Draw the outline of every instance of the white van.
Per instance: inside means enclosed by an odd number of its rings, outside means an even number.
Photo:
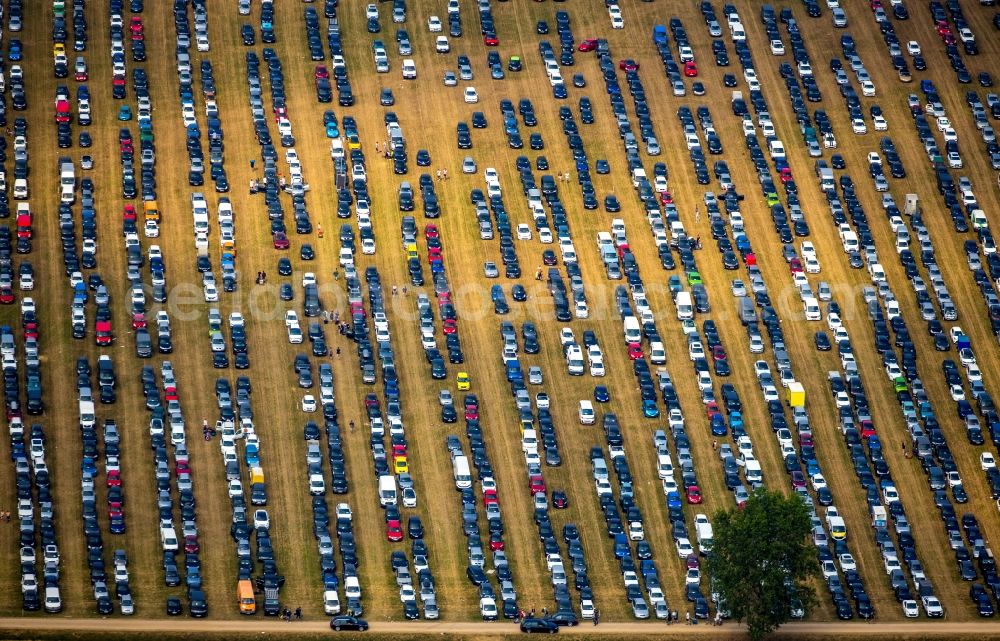
[[[678,320],[693,320],[694,312],[690,293],[682,291],[683,292],[678,292],[674,300],[676,307]]]
[[[769,149],[772,159],[784,159],[786,156],[785,149],[782,142],[776,139],[769,141]]]
[[[626,316],[623,321],[623,326],[624,340],[626,344],[634,342],[639,342],[641,338],[641,331],[639,321],[635,316]]]
[[[695,514],[695,521],[696,537],[700,555],[706,555],[711,552],[714,544],[714,534],[712,526],[705,514]]]
[[[87,400],[81,400],[78,405],[79,409],[79,419],[81,428],[94,428],[96,421],[94,405],[93,401]]]
[[[161,526],[160,531],[161,546],[164,551],[178,551],[178,542],[176,533],[173,527],[167,526]]]
[[[469,462],[467,457],[463,455],[458,455],[453,457],[452,463],[453,465],[453,476],[456,489],[460,490],[464,489],[471,488],[472,484],[472,479]]]
[[[345,596],[349,599],[360,599],[362,595],[359,580],[357,576],[346,576],[344,579]]]
[[[745,475],[747,482],[755,485],[763,482],[761,463],[754,458],[744,457],[745,469]]]
[[[811,296],[803,297],[803,304],[806,321],[817,321],[821,320],[821,311],[817,299]]]
[[[579,403],[579,408],[578,412],[579,418],[579,422],[583,425],[591,425],[595,423],[596,419],[596,415],[594,410],[593,403],[589,400],[581,400]]]
[[[390,475],[381,475],[378,481],[378,488],[380,505],[384,507],[388,505],[397,505],[397,488],[395,476]]]
[[[15,178],[13,192],[15,200],[26,200],[29,196],[28,184],[26,178]]]
[[[324,612],[328,615],[335,615],[339,613],[341,608],[338,594],[336,590],[328,590],[324,592]]]

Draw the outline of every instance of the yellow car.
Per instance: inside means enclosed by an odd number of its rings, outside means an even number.
[[[65,57],[66,53],[65,45],[62,43],[53,43],[53,56],[56,57],[62,56]]]
[[[408,473],[408,460],[404,457],[396,457],[394,460],[394,472],[397,474]]]
[[[456,379],[457,385],[457,389],[460,391],[468,391],[471,387],[471,380],[467,372],[459,372]]]

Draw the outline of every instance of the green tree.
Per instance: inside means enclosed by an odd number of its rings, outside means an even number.
[[[713,520],[714,546],[707,563],[709,572],[721,601],[737,621],[746,621],[750,638],[755,641],[762,638],[790,619],[793,594],[806,606],[815,601],[814,589],[806,582],[820,573],[815,548],[807,538],[811,530],[810,515],[805,503],[797,496],[759,489],[752,494],[743,509],[722,510],[716,513]]]

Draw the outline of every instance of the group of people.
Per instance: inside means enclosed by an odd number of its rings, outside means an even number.
[[[382,154],[383,158],[388,159],[393,159],[393,152],[391,147],[387,141],[383,142],[376,141],[375,146],[375,150],[377,154]]]
[[[257,275],[255,280],[256,284],[261,285],[266,283],[266,271],[257,271]]]
[[[438,181],[447,180],[448,178],[448,174],[447,169],[437,169],[436,172],[436,177]]]
[[[294,620],[302,620],[302,614],[301,609],[302,608],[298,607],[293,611],[286,607],[282,609],[281,618],[287,622],[291,621],[294,616]]]
[[[10,522],[11,520],[11,512],[7,510],[4,510],[0,511],[0,521],[6,522]]]

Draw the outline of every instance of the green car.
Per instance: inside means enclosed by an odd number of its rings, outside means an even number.
[[[906,381],[904,377],[896,377],[893,382],[894,388],[895,393],[900,393],[905,392],[909,389]]]
[[[775,192],[768,192],[766,195],[766,201],[768,206],[770,207],[775,205],[780,204],[780,200]]]
[[[702,284],[702,280],[700,274],[696,271],[692,271],[687,273],[687,278],[689,286]]]

